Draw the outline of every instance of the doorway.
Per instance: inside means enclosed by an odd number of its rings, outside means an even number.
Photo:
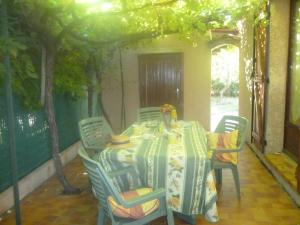
[[[216,47],[212,49],[211,53],[212,57],[211,64],[211,104],[211,119],[210,123],[211,131],[214,131],[218,123],[224,115],[239,115],[239,49],[237,46],[230,44],[225,44]]]
[[[143,54],[138,56],[139,66],[139,81],[140,103],[140,107],[144,107],[159,106],[166,103],[174,105],[176,108],[179,120],[183,118],[183,53],[162,53],[160,54]]]

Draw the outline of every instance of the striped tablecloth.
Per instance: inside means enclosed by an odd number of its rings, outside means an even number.
[[[155,121],[138,124],[130,127],[123,133],[129,136],[133,146],[125,149],[121,149],[107,148],[95,157],[97,158],[107,171],[114,170],[129,165],[135,165],[140,175],[140,182],[152,188],[165,187],[167,194],[167,204],[175,211],[187,215],[195,215],[200,214],[205,215],[206,219],[212,222],[218,221],[216,202],[217,195],[210,165],[207,154],[207,142],[204,128],[197,122],[189,122],[179,121],[174,129],[167,133],[163,128],[163,124]],[[135,178],[128,176],[115,181],[121,190],[131,188]]]

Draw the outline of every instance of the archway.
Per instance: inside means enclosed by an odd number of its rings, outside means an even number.
[[[211,118],[210,125],[212,131],[215,129],[218,123],[223,116],[227,114],[232,115],[239,115],[239,49],[237,46],[230,44],[222,44],[215,47],[211,49]]]

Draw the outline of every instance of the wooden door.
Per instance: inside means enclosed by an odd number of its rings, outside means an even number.
[[[258,22],[254,29],[254,64],[252,93],[253,93],[252,100],[252,126],[251,132],[252,142],[255,144],[256,148],[262,152],[264,152],[264,148],[266,144],[265,137],[265,127],[266,101],[265,103],[266,97],[268,81],[268,73],[267,71],[268,67],[267,63],[268,63],[267,57],[268,51],[268,27]]]
[[[291,27],[290,34],[289,67],[287,85],[286,109],[285,132],[285,136],[284,147],[290,154],[296,158],[300,156],[299,151],[300,153],[300,106],[300,90],[299,67],[300,63],[299,62],[300,58],[299,54],[300,46],[298,39],[300,32],[300,25],[299,21],[300,15],[299,11],[300,9],[300,0],[294,1],[292,1],[291,12]]]
[[[138,59],[139,61],[139,76],[140,98],[140,107],[159,106],[166,103],[171,104],[175,106],[177,110],[178,118],[181,119],[183,118],[183,74],[183,53],[164,53],[162,54],[147,54],[139,55]]]
[[[290,35],[289,50],[288,73],[287,85],[286,106],[285,124],[284,145],[284,150],[297,161],[298,165],[297,167],[297,171],[295,171],[295,176],[297,180],[297,189],[300,194],[300,87],[300,68],[300,54],[299,56],[300,46],[299,38],[300,30],[300,21],[299,23],[300,15],[300,0],[292,0],[291,3]]]

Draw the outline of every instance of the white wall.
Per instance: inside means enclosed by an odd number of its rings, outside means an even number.
[[[266,138],[267,140],[266,153],[275,152],[279,152],[283,150],[284,130],[285,108],[286,88],[288,53],[289,27],[289,15],[290,11],[289,0],[284,1],[280,0],[271,0],[271,10],[270,33],[270,80],[268,93],[267,122]]]
[[[130,49],[124,52],[122,56],[123,62],[123,67],[125,83],[126,120],[128,126],[136,120],[136,112],[139,107],[139,94],[138,71],[138,54],[155,53],[162,53],[179,52],[183,53],[184,61],[184,69],[183,74],[184,78],[183,82],[184,108],[184,119],[189,120],[198,120],[207,129],[209,129],[210,123],[210,86],[211,82],[210,77],[210,48],[205,40],[199,40],[197,47],[194,47],[190,44],[179,40],[174,36],[170,36],[165,39],[155,41],[145,47],[134,49]],[[114,117],[113,122],[113,127],[118,130],[120,130],[120,111],[118,105],[120,105],[120,87],[111,87],[112,84],[111,79],[107,79],[104,84],[105,88],[105,105],[108,106],[111,116]],[[112,111],[117,110],[117,112]]]
[[[253,25],[252,21],[243,21],[242,26],[240,31],[241,35],[240,54],[240,93],[239,110],[239,114],[249,120],[249,125],[248,130],[247,141],[250,142],[251,140],[251,126],[252,120],[251,122],[252,112],[252,82],[250,78],[252,74],[253,68]]]
[[[138,54],[155,53],[162,53],[179,52],[183,53],[184,60],[183,83],[184,88],[183,92],[184,96],[184,120],[197,120],[203,125],[205,129],[210,130],[210,99],[211,77],[211,45],[206,37],[198,41],[197,46],[193,47],[191,43],[180,41],[174,34],[162,40],[157,40],[145,46],[134,49],[128,49],[122,53],[122,57],[125,86],[125,97],[126,117],[127,127],[137,119],[136,112],[139,107],[139,93],[138,70]],[[116,72],[116,76],[107,76],[103,83],[104,89],[103,95],[105,106],[108,109],[110,117],[113,123],[113,128],[118,131],[121,132],[120,121],[121,115],[120,72]],[[250,96],[249,92],[246,88],[246,82],[244,73],[240,72],[240,83],[241,87],[240,94],[240,114],[250,119],[251,112],[247,111],[251,108],[250,101]],[[116,57],[115,68],[119,68],[117,56]],[[244,64],[240,63],[241,67]]]

